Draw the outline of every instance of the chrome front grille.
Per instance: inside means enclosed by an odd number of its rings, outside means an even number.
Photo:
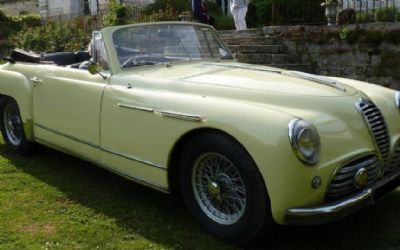
[[[390,163],[386,169],[385,170],[385,175],[389,175],[395,172],[400,170],[400,140],[395,147],[393,155]]]
[[[389,157],[390,149],[390,139],[388,130],[385,121],[381,112],[379,109],[371,100],[361,99],[356,105],[358,109],[362,114],[365,120],[368,125],[370,132],[377,147],[383,159],[384,163],[387,163]]]
[[[368,181],[366,187],[370,186],[372,184],[379,178],[380,174],[380,164],[378,158],[374,155],[368,155],[355,160],[350,162],[346,164],[338,170],[330,185],[326,194],[326,201],[332,201],[340,199],[352,194],[356,193],[360,191],[360,189],[356,187],[355,181],[356,175],[359,170],[363,168],[368,171]]]

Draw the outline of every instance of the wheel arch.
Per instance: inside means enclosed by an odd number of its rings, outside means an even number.
[[[231,138],[237,143],[247,152],[254,162],[255,162],[252,155],[246,148],[239,140],[229,133],[220,129],[216,128],[206,127],[201,128],[197,128],[187,132],[180,137],[175,143],[169,155],[168,164],[168,181],[169,191],[172,193],[177,193],[179,190],[179,171],[180,173],[179,158],[181,157],[181,153],[185,145],[190,142],[190,139],[200,135],[204,133],[215,133],[222,134]],[[267,186],[263,178],[265,188],[268,195],[267,199],[270,200]]]
[[[4,98],[6,97],[14,99],[18,105],[23,123],[25,135],[28,140],[33,141],[33,128],[32,105],[32,87],[29,82],[27,78],[22,74],[17,72],[2,70],[0,70],[0,98]]]

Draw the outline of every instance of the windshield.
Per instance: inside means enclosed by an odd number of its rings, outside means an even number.
[[[177,61],[186,61],[210,59],[232,59],[232,55],[223,43],[221,43],[214,31],[210,28],[204,26],[173,24],[158,24],[156,25],[151,25],[137,26],[119,29],[113,33],[113,41],[117,54],[120,63],[123,68],[172,62]]]

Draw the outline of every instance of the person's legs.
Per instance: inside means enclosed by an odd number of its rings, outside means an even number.
[[[231,11],[234,21],[236,29],[237,30],[239,30],[240,26],[239,25],[238,13],[238,9],[236,8],[231,7]]]
[[[248,11],[248,7],[244,7],[239,9],[237,14],[238,24],[239,27],[236,29],[240,30],[244,30],[247,29],[247,26],[245,18],[246,18],[247,12]]]

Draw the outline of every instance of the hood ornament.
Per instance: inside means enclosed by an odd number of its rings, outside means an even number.
[[[311,81],[333,87],[341,91],[346,92],[346,88],[339,82],[330,78],[322,76],[315,75],[307,73],[296,71],[285,71],[281,73],[283,74],[283,75],[295,77]]]

